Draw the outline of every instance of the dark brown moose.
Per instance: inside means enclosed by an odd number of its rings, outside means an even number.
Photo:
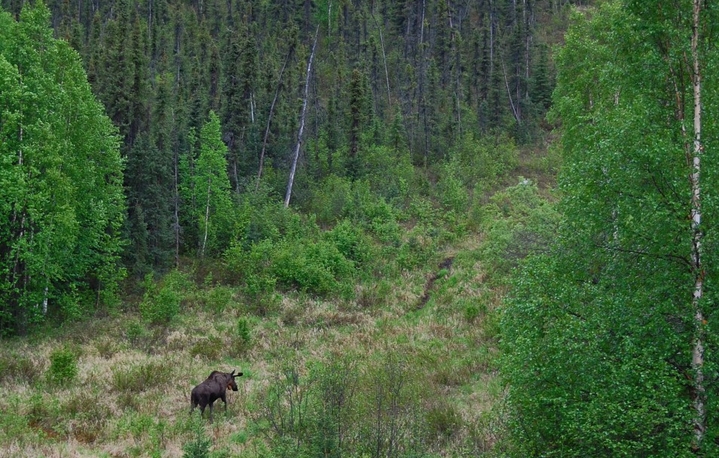
[[[213,404],[217,399],[221,399],[224,403],[225,413],[227,409],[226,390],[238,391],[238,387],[234,379],[243,375],[242,371],[237,373],[237,375],[234,370],[230,373],[226,373],[214,371],[209,375],[207,379],[192,389],[191,396],[191,407],[190,414],[199,405],[201,412],[201,417],[206,407],[209,403],[210,412],[209,417],[211,423],[213,420]]]

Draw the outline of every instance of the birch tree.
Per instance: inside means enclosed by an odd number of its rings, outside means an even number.
[[[65,42],[53,39],[50,27],[50,11],[39,1],[35,6],[26,5],[16,23],[9,14],[0,11],[0,335],[25,332],[49,315],[62,318],[78,318],[111,299],[124,272],[118,264],[122,243],[119,232],[123,222],[122,165],[116,132],[102,107],[92,94],[78,54]]]
[[[667,9],[661,1],[609,1],[587,16],[577,13],[558,57],[558,78],[553,115],[561,118],[564,165],[560,180],[563,197],[560,207],[566,219],[553,255],[534,258],[518,278],[504,316],[506,363],[519,454],[523,456],[715,456],[717,452],[717,388],[708,374],[716,374],[718,345],[715,283],[718,205],[716,180],[719,173],[715,144],[718,89],[711,78],[716,71],[717,53],[710,41],[716,12],[698,0],[684,0]]]
[[[224,246],[229,244],[228,236],[230,231],[232,206],[230,181],[227,172],[226,147],[222,140],[219,118],[214,112],[210,112],[210,117],[201,130],[200,139],[200,152],[196,163],[193,188],[196,213],[195,217],[199,228],[199,249],[200,257],[204,257],[207,252],[217,252],[221,247],[224,238]]]

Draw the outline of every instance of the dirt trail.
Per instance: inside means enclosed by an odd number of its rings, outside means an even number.
[[[436,280],[440,277],[440,273],[444,270],[450,270],[452,266],[454,260],[454,256],[449,256],[442,261],[438,266],[438,271],[433,273],[428,279],[424,288],[424,292],[417,305],[415,310],[421,310],[426,304],[429,301],[434,284]]]

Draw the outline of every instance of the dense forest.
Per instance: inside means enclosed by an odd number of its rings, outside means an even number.
[[[234,244],[250,245],[267,237],[254,227],[243,203],[250,199],[283,200],[305,214],[315,214],[320,225],[331,225],[349,215],[336,200],[340,188],[356,192],[364,185],[369,194],[401,209],[444,179],[461,179],[464,186],[482,192],[506,167],[508,159],[501,151],[539,141],[554,82],[549,47],[560,39],[569,0],[421,1],[354,2],[310,1],[266,2],[249,1],[149,2],[119,0],[115,2],[48,2],[54,36],[68,42],[81,56],[91,88],[119,133],[126,213],[119,236],[125,245],[97,257],[122,255],[122,264],[135,279],[179,265],[181,256],[218,258]],[[2,250],[16,253],[3,278],[2,332],[22,331],[37,317],[26,316],[36,303],[43,302],[55,313],[70,295],[91,297],[116,282],[105,273],[84,271],[49,277],[45,261],[25,262],[23,249],[8,241]],[[210,122],[224,145],[214,143],[215,162],[209,165],[203,128]],[[10,228],[6,240],[33,239],[20,224]],[[19,18],[23,2],[3,2],[2,7]],[[62,238],[30,242],[47,251]],[[30,207],[12,209],[10,219],[18,222]],[[201,189],[203,180],[210,180],[216,174],[212,189]],[[502,144],[497,151],[477,152],[479,143],[490,149]],[[42,218],[53,219],[52,208]],[[288,186],[290,170],[294,181]]]
[[[716,286],[717,152],[716,5],[705,0],[414,0],[410,1],[298,0],[148,0],[24,2],[1,0],[0,31],[0,334],[5,348],[0,361],[0,454],[11,456],[493,457],[711,457],[719,450]],[[229,405],[215,411],[214,423],[188,412],[190,388],[217,370],[242,370]]]

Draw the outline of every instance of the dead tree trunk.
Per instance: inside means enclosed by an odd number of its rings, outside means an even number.
[[[315,52],[319,30],[319,25],[316,30],[316,31],[310,56],[308,62],[304,92],[303,102],[297,139],[296,145],[285,198],[284,203],[286,209],[289,205],[294,179],[301,146],[306,114],[307,103],[309,95],[309,87],[312,64]]]

